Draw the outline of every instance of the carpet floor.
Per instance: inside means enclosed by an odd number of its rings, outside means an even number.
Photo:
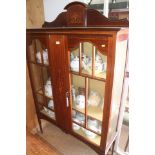
[[[80,141],[76,138],[69,134],[64,133],[63,131],[54,125],[50,124],[51,123],[46,123],[46,125],[43,129],[43,134],[39,133],[38,133],[40,137],[42,137],[44,139],[55,148],[59,151],[60,154],[65,155],[97,155],[97,153],[88,146],[82,142]]]
[[[97,155],[97,153],[87,145],[76,138],[69,134],[64,133],[63,131],[54,125],[46,121],[43,123],[47,124],[43,126],[43,133],[42,135],[39,131],[37,134],[44,140],[53,147],[57,151],[59,155]],[[121,144],[124,148],[124,143],[126,142],[126,138],[128,134],[125,132],[124,131],[123,136],[121,135]],[[108,155],[112,154],[109,151]]]

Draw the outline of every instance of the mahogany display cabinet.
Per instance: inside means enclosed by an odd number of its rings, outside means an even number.
[[[114,142],[117,136],[117,123],[119,116],[119,112],[125,66],[128,36],[128,26],[129,24],[127,20],[110,20],[97,11],[92,9],[88,9],[84,3],[76,2],[72,2],[64,8],[65,11],[59,14],[53,22],[45,22],[41,28],[37,29],[26,29],[27,37],[27,61],[32,89],[35,102],[36,111],[41,131],[42,133],[41,118],[54,124],[68,134],[70,134],[76,137],[91,147],[99,154],[105,155]]]

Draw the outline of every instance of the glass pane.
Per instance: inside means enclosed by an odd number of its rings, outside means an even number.
[[[33,85],[34,87],[34,91],[39,93],[42,94],[44,93],[41,91],[41,90],[43,86],[42,71],[42,67],[38,65],[32,63],[28,64],[30,65],[30,72],[32,80]]]
[[[47,104],[48,108],[54,110],[54,101],[50,99],[47,99]]]
[[[43,108],[41,112],[42,113],[47,116],[55,120],[55,114],[51,109],[50,111],[47,107],[43,106]]]
[[[79,72],[79,48],[74,48],[76,49],[71,50],[70,55],[70,67],[72,71]]]
[[[45,101],[43,95],[37,94],[36,95],[37,103],[41,105],[45,105]]]
[[[72,120],[78,124],[84,125],[85,123],[85,115],[81,113],[74,110],[72,112]]]
[[[111,138],[112,140],[115,133],[116,133],[116,129],[118,117],[119,111],[119,103],[118,105],[114,104],[112,105],[112,109],[110,117],[110,123],[109,127],[108,136],[107,142],[108,144],[111,140]]]
[[[95,58],[94,71],[94,75],[97,77],[106,79],[106,75],[107,61],[107,56],[106,56],[102,54],[98,51],[96,51],[95,54]]]
[[[98,145],[100,145],[100,143],[101,137],[98,135],[80,126],[74,123],[73,124],[73,128],[74,132],[78,134],[83,137],[89,141]]]
[[[85,112],[85,78],[80,76],[71,74],[71,78],[72,82],[71,80],[72,90],[72,104],[73,108],[83,113]]]
[[[82,73],[92,75],[92,58],[93,44],[88,42],[84,42],[80,44],[81,49],[82,63]]]
[[[35,46],[36,50],[36,59],[37,63],[45,63],[43,64],[48,65],[49,61],[48,63],[48,51],[42,43],[37,39],[35,40],[35,44],[36,48]]]
[[[88,117],[87,121],[87,125],[88,129],[90,129],[95,132],[101,134],[102,127],[101,122],[97,120],[90,117]]]
[[[88,95],[87,106],[88,104],[87,112],[88,116],[90,116],[98,120],[102,121],[103,114],[104,100],[105,84],[106,83],[101,81],[90,79],[88,79]]]
[[[46,65],[50,64],[49,63],[48,56],[48,49],[43,45],[39,39],[35,39],[31,42],[33,43],[29,46],[28,59],[30,62],[38,63],[42,63]]]
[[[42,73],[43,71],[42,75],[43,73],[44,88],[45,96],[51,99],[53,99],[52,83],[49,72],[48,68],[44,67],[43,68]]]
[[[33,40],[31,45],[29,46],[28,59],[29,61],[34,62],[35,62],[35,41]]]

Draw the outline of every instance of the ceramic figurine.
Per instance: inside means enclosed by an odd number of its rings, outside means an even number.
[[[98,132],[99,130],[99,122],[97,120],[93,119],[88,119],[88,128],[93,130],[94,131]]]
[[[48,50],[46,49],[44,50],[43,51],[43,58],[44,64],[48,64]],[[39,50],[36,54],[37,61],[38,63],[42,63],[41,52]]]
[[[36,54],[37,63],[42,63],[41,58],[41,54],[39,50]]]
[[[70,66],[71,64],[71,70],[78,72],[79,70],[79,58],[77,56],[71,61]]]
[[[88,101],[88,105],[91,106],[99,106],[99,105],[101,101],[101,97],[99,93],[95,91],[91,91],[89,95]]]
[[[78,95],[76,98],[76,102],[75,106],[80,109],[84,109],[85,107],[85,96],[83,95]]]
[[[51,80],[49,78],[46,82],[46,85],[44,86],[45,90],[45,95],[51,97],[52,97],[52,89]]]
[[[54,109],[54,104],[53,100],[50,100],[48,103],[48,108]]]
[[[101,63],[102,65],[103,62],[102,57],[98,54],[96,54],[95,57],[95,62]]]
[[[49,64],[48,59],[48,50],[46,48],[43,52],[43,58],[44,64]]]
[[[78,120],[79,123],[84,124],[85,118],[84,114],[78,113],[76,113],[75,119]]]
[[[74,55],[71,51],[70,56],[70,60],[71,62],[74,58]]]
[[[105,72],[106,70],[106,62],[103,61],[101,56],[98,54],[96,54],[95,59],[95,73],[98,74],[102,72]]]

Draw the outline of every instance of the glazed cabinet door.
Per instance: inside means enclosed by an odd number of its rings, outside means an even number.
[[[84,36],[86,37],[78,36],[69,36],[68,39],[69,70],[70,91],[71,97],[70,99],[72,116],[71,120],[72,124],[72,131],[81,138],[98,147],[100,147],[102,133],[103,123],[103,117],[105,93],[107,69],[107,63],[108,37],[100,37]]]
[[[49,62],[49,39],[48,35],[28,35],[27,40],[27,62],[29,69],[30,78],[36,107],[37,113],[39,117],[39,119],[43,118],[49,120],[50,120],[55,123],[56,123],[56,114],[55,116],[56,111],[55,106],[55,102],[53,98],[53,82],[52,75],[50,71]]]

